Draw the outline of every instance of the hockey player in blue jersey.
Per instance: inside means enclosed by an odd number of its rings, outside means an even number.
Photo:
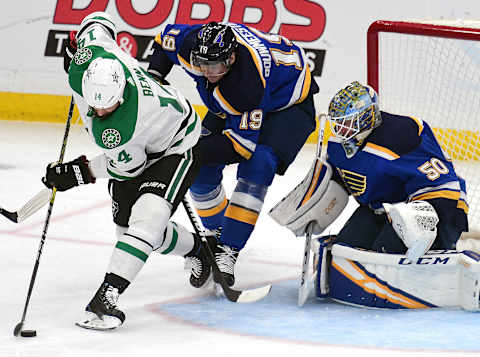
[[[173,65],[179,65],[195,80],[197,90],[208,110],[203,122],[201,138],[199,142],[203,165],[190,191],[195,206],[205,227],[218,233],[220,244],[215,253],[216,261],[229,285],[234,285],[234,266],[239,253],[251,235],[262,207],[266,193],[276,174],[284,173],[316,126],[313,96],[320,89],[312,78],[303,50],[282,36],[264,33],[241,24],[212,22],[204,25],[168,25],[155,39],[154,52],[151,57],[148,71],[159,80],[164,82]],[[238,183],[228,201],[222,184],[222,171],[226,165],[239,163],[237,173]]]
[[[465,181],[457,175],[451,161],[441,148],[428,124],[418,118],[398,115],[380,111],[377,102],[377,96],[374,90],[357,82],[353,82],[334,96],[329,105],[329,114],[334,134],[328,145],[328,161],[334,169],[334,179],[341,183],[360,205],[337,236],[336,243],[344,242],[354,247],[389,253],[405,253],[408,247],[399,237],[384,213],[383,204],[406,203],[408,210],[408,205],[418,205],[415,201],[429,202],[439,219],[435,240],[430,243],[432,249],[453,249],[462,232],[468,230]],[[430,247],[426,247],[420,254],[424,253]]]
[[[479,257],[476,253],[455,251],[461,233],[468,231],[465,181],[456,174],[454,166],[437,141],[431,127],[420,118],[389,113],[379,109],[377,94],[373,89],[358,82],[353,82],[333,95],[327,115],[333,135],[322,142],[323,146],[305,179],[270,211],[270,215],[279,223],[290,229],[299,237],[306,233],[321,234],[341,213],[347,204],[349,196],[354,198],[359,205],[336,236],[323,236],[313,240],[316,297],[321,298],[327,297],[349,304],[380,308],[422,308],[444,306],[461,306],[469,310],[479,311],[478,293]],[[302,282],[299,292],[299,303],[303,304],[308,294],[308,285]],[[308,244],[311,235],[306,234]]]
[[[328,143],[326,164],[317,161],[316,165],[323,168],[317,178],[312,174],[302,183],[312,209],[308,210],[292,207],[287,218],[285,207],[294,204],[287,199],[273,209],[272,217],[301,235],[302,231],[311,220],[317,225],[314,233],[321,233],[335,217],[325,218],[328,202],[344,202],[342,189],[360,204],[336,237],[335,243],[343,243],[349,246],[384,253],[406,254],[412,259],[417,258],[429,249],[453,249],[462,232],[468,231],[466,192],[464,180],[456,174],[454,166],[437,141],[430,126],[419,118],[388,113],[379,109],[377,95],[373,89],[358,82],[353,82],[336,93],[329,105],[328,116],[333,134]],[[325,202],[327,196],[335,200]]]

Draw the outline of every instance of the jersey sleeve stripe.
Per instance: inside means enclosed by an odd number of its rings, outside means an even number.
[[[438,191],[433,191],[414,196],[411,199],[411,201],[416,200],[423,200],[439,198],[444,198],[458,201],[460,198],[460,192],[458,191],[446,190],[436,190]]]
[[[243,139],[234,133],[231,129],[226,129],[224,133],[232,143],[235,150],[236,151],[243,157],[249,160],[255,150],[256,145],[251,142],[247,140]]]
[[[181,66],[187,71],[197,76],[203,76],[203,74],[200,69],[201,68],[192,65],[186,60],[178,54],[177,53],[177,58]]]
[[[400,156],[394,152],[384,147],[368,142],[365,146],[363,150],[374,155],[379,156],[388,160],[394,160],[400,158]]]
[[[408,117],[410,118],[414,121],[415,121],[418,127],[418,136],[420,136],[423,131],[424,127],[423,122],[421,119],[416,118],[412,116]]]
[[[162,33],[160,33],[162,32],[158,33],[155,37],[154,41],[158,43],[160,45],[162,45]]]
[[[259,57],[259,56],[253,48],[244,41],[242,39],[240,36],[236,36],[237,42],[247,48],[247,49],[250,53],[253,60],[255,64],[264,88],[266,87],[266,81],[263,75],[263,71],[262,62]]]
[[[242,113],[236,110],[233,106],[229,104],[220,92],[218,85],[214,90],[213,95],[214,97],[224,110],[233,115],[241,115]]]
[[[296,104],[303,102],[306,98],[309,92],[311,84],[311,73],[308,65],[306,63],[304,68],[305,72],[305,74],[303,82],[303,87],[300,98],[296,101]]]

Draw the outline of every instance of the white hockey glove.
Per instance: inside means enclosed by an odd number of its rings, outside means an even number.
[[[391,221],[392,227],[408,249],[406,255],[411,262],[415,262],[418,258],[426,253],[432,245],[437,235],[437,230],[436,226],[439,221],[438,216],[433,206],[429,203],[425,201],[414,201],[407,203],[403,203],[392,204],[384,203],[383,205]]]

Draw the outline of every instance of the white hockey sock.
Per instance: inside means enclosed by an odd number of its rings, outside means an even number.
[[[153,249],[152,245],[136,235],[132,234],[128,231],[122,235],[118,241],[114,249],[107,272],[116,274],[129,281],[132,282],[138,273],[142,268]]]
[[[166,255],[167,254],[174,255],[183,256],[190,252],[193,248],[194,244],[194,238],[192,234],[186,228],[179,224],[169,221],[165,232],[163,241],[159,248],[156,250],[158,253]]]

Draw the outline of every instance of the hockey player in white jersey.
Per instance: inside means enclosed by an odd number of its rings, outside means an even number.
[[[171,254],[190,257],[193,265],[190,281],[193,286],[202,286],[210,274],[210,268],[194,236],[181,226],[168,221],[194,179],[199,167],[198,151],[196,146],[200,133],[200,120],[188,100],[173,87],[160,85],[147,74],[131,56],[121,50],[116,43],[116,27],[109,15],[100,11],[89,15],[82,22],[76,37],[78,47],[69,66],[68,77],[75,101],[88,134],[103,153],[89,160],[84,156],[62,164],[48,164],[43,180],[47,187],[56,187],[59,192],[80,185],[92,183],[101,178],[109,179],[108,187],[112,200],[113,219],[116,225],[117,241],[103,282],[86,308],[86,317],[76,324],[85,328],[102,330],[116,328],[124,322],[126,316],[117,306],[117,300],[142,268],[152,251],[157,250],[162,254]]]

